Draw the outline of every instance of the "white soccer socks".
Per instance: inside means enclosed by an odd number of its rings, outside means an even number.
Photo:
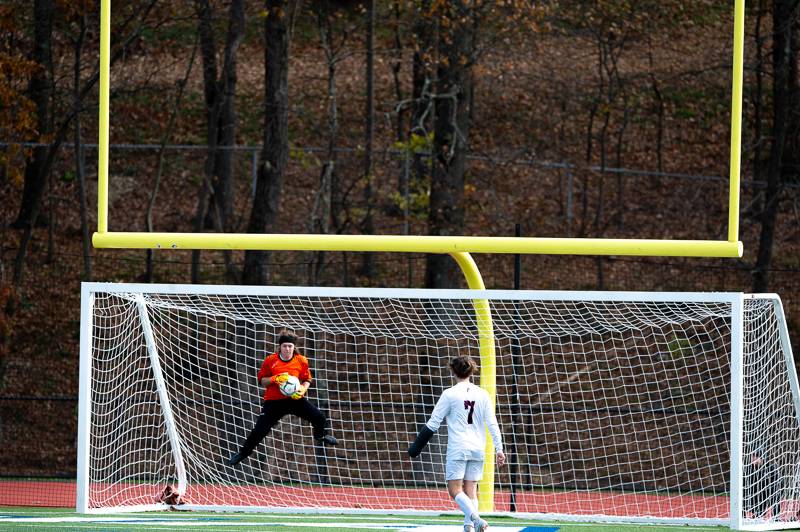
[[[470,527],[474,526],[473,525],[473,520],[472,520],[470,515],[466,514],[465,513],[464,522],[465,527],[469,526]],[[473,510],[477,511],[478,506],[478,502],[477,499],[471,499],[473,507]]]
[[[477,508],[473,504],[473,502],[465,493],[461,492],[455,497],[455,501],[458,505],[461,510],[468,519],[472,522],[473,521],[472,516],[475,515],[477,516]]]
[[[488,527],[488,523],[480,517],[477,511],[477,501],[469,498],[465,493],[461,492],[455,497],[455,501],[465,516],[465,525],[467,525],[467,518],[474,526],[475,532],[484,532]]]

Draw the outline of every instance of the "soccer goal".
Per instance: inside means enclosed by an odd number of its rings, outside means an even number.
[[[268,511],[455,512],[444,486],[445,429],[440,430],[419,458],[411,461],[405,451],[443,390],[452,384],[447,361],[456,354],[469,353],[479,360],[479,350],[493,345],[494,356],[480,365],[496,376],[495,397],[508,463],[491,477],[494,511],[556,519],[723,524],[739,529],[795,528],[800,497],[800,393],[781,304],[778,296],[721,293],[556,292],[151,285],[87,283],[83,285],[78,476],[78,509],[81,513],[163,509],[155,500],[167,484],[178,488],[190,509]],[[286,327],[300,334],[299,350],[308,357],[314,379],[308,396],[327,414],[330,432],[340,441],[337,447],[321,447],[313,440],[309,424],[286,416],[247,460],[232,468],[226,461],[247,436],[259,411],[262,394],[255,377],[264,356],[275,351],[276,334]],[[485,317],[491,315],[488,344]]]

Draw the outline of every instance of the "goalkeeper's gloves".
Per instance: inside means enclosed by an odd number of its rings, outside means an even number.
[[[279,385],[285,383],[288,379],[290,374],[286,373],[280,373],[282,374],[275,375],[271,377],[270,378],[270,382],[273,384],[277,384]]]
[[[306,391],[306,389],[302,387],[300,387],[297,391],[290,396],[292,399],[297,400],[301,399],[305,395]]]
[[[422,425],[416,438],[407,451],[412,458],[419,456],[426,445],[434,433],[434,432],[427,427],[427,425]]]

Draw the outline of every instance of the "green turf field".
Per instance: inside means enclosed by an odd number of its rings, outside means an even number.
[[[427,532],[461,532],[462,520],[452,515],[429,516],[361,515],[299,514],[263,514],[179,512],[163,512],[128,514],[94,515],[80,515],[69,509],[53,509],[0,507],[0,531],[15,530],[74,531],[78,530],[109,531],[171,530],[212,532],[219,531],[230,532],[234,531],[285,532],[293,531],[338,532],[349,530],[369,530]],[[489,517],[490,532],[610,532],[614,531],[631,532],[722,531],[721,527],[601,524],[552,523],[504,517]]]

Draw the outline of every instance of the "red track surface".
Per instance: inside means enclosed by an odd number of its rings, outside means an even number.
[[[453,511],[454,506],[444,490],[401,490],[377,488],[295,487],[237,487],[200,485],[191,487],[185,496],[189,501],[204,504],[226,504],[235,505],[250,504],[291,507],[293,501],[305,501],[305,505],[340,508],[385,508]],[[716,518],[726,518],[729,510],[728,497],[702,496],[671,496],[620,494],[593,492],[517,492],[516,497],[517,511],[582,515],[596,514],[638,516]],[[0,506],[34,506],[75,507],[76,484],[72,482],[40,481],[0,481]],[[92,494],[105,500],[107,504],[120,504],[123,499],[134,500],[134,504],[151,504],[160,488],[148,485],[118,485],[105,490],[101,488]],[[495,492],[496,510],[509,511],[510,497],[509,492]]]
[[[40,481],[10,481],[0,480],[0,506],[75,507],[76,499],[76,482]]]

